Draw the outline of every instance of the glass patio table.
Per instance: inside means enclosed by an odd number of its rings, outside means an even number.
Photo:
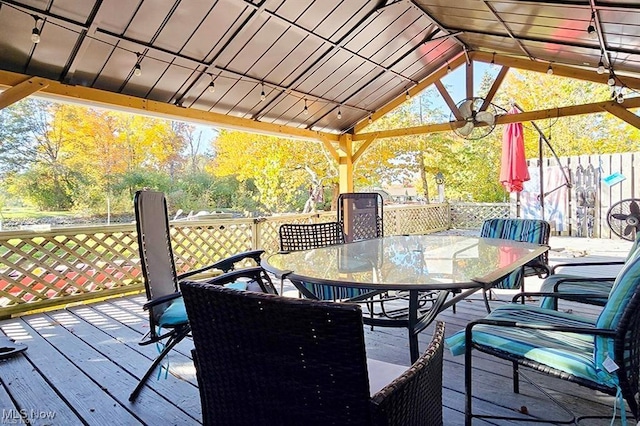
[[[363,316],[364,324],[388,327],[406,327],[409,333],[410,353],[412,363],[419,357],[418,334],[431,324],[440,312],[481,289],[489,289],[491,285],[548,250],[546,246],[509,240],[433,234],[429,235],[392,236],[309,250],[273,254],[263,259],[262,267],[278,277],[313,284],[370,289],[376,291],[404,290],[408,292],[409,304],[407,314],[401,318],[383,318]],[[419,293],[438,291],[429,310],[419,309]]]

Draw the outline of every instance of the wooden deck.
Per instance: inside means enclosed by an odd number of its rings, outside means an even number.
[[[100,425],[179,425],[200,423],[200,405],[193,365],[190,358],[191,341],[187,338],[169,357],[170,373],[167,378],[151,378],[135,404],[127,402],[128,395],[157,353],[154,346],[141,347],[137,343],[148,328],[146,316],[142,309],[143,295],[113,299],[95,304],[74,306],[60,310],[1,321],[0,330],[9,336],[27,344],[30,348],[23,354],[0,362],[0,424],[23,424],[25,419],[35,425],[72,425],[77,424]],[[513,415],[524,405],[532,416],[562,417],[562,413],[543,396],[533,391],[530,385],[522,383],[520,395],[512,394],[510,386],[510,364],[476,353],[474,360],[474,395],[482,397],[474,400],[474,410]],[[532,373],[528,373],[549,392],[580,414],[612,415],[613,398],[563,381]],[[445,350],[443,409],[446,426],[463,424],[464,394],[464,357],[453,357]],[[404,330],[377,328],[372,331],[366,328],[368,357],[409,366],[408,341]],[[439,316],[446,322],[447,336],[464,327],[469,320],[484,316],[484,308],[480,296],[458,304],[456,315],[449,310]],[[421,348],[425,347],[431,336],[430,329],[421,334]],[[577,314],[595,314],[575,305],[570,307]],[[584,424],[596,425],[609,424],[607,420],[599,420]],[[474,425],[511,423],[474,421]]]

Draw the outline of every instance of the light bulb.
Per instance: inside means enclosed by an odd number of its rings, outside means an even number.
[[[304,115],[308,115],[309,113],[307,104],[307,100],[305,98],[304,103],[304,109],[303,111]]]
[[[615,78],[613,74],[614,73],[610,73],[609,78],[607,82],[607,84],[611,87],[615,85]]]
[[[339,109],[337,114],[337,118],[340,119],[342,118],[342,114],[340,109]]]
[[[546,72],[548,75],[552,75],[554,72],[552,67],[550,63],[549,65]]]
[[[371,124],[373,120],[372,121],[372,117],[373,116],[369,115],[368,120],[368,124]]]
[[[262,91],[261,89],[260,99],[261,101],[265,101],[266,99],[266,95],[264,89],[264,83],[261,83]]]
[[[591,39],[597,39],[598,37],[598,35],[595,26],[592,24],[590,24],[587,29],[588,37]]]
[[[447,74],[450,74],[452,71],[451,67],[449,66],[451,65],[447,65]]]
[[[410,100],[411,97],[408,90],[407,90],[405,94],[405,98],[406,100]]]
[[[616,98],[616,102],[620,104],[622,104],[624,101],[624,96],[622,92],[622,90],[620,90],[617,95]]]
[[[211,93],[214,93],[215,91],[215,84],[212,80],[212,83],[211,81],[208,87],[208,91]]]
[[[604,64],[601,60],[598,64],[597,73],[600,75],[604,74],[605,71]]]
[[[31,41],[35,44],[39,43],[41,40],[40,32],[38,28],[36,27],[34,27],[32,31],[31,37]]]
[[[137,63],[134,67],[134,75],[137,76],[141,76],[142,74],[141,66],[138,64]]]

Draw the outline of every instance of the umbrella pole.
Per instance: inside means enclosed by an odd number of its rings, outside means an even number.
[[[543,141],[542,136],[539,135],[539,170],[540,188],[540,192],[539,199],[541,210],[541,219],[545,221],[544,197],[545,199],[544,188],[543,163]]]

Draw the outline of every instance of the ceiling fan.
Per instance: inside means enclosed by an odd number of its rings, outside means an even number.
[[[490,102],[486,102],[484,98],[476,97],[464,99],[457,104],[457,108],[459,112],[459,117],[453,111],[450,116],[450,124],[453,131],[460,137],[471,140],[480,139],[487,136],[495,129],[496,125],[495,120],[497,112],[497,107]]]

